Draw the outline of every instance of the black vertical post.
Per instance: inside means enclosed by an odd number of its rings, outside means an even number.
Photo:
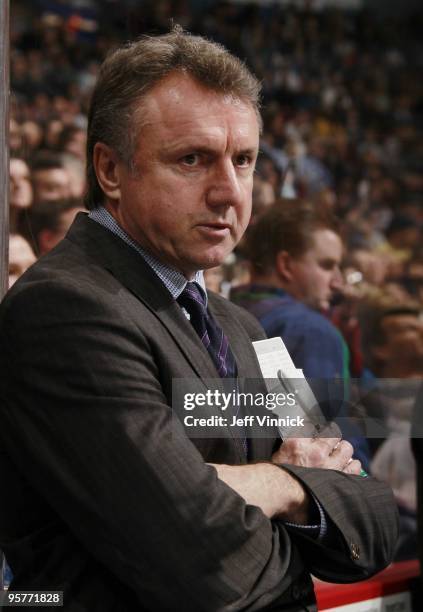
[[[0,203],[0,300],[7,289],[8,281],[8,250],[9,228],[9,151],[8,147],[9,123],[9,0],[0,0],[0,192],[1,196]]]
[[[9,121],[9,0],[0,0],[0,195],[0,300],[7,289],[8,281],[8,250],[9,228],[9,151],[8,147]],[[4,556],[0,550],[0,591],[4,588],[4,575],[5,563]]]

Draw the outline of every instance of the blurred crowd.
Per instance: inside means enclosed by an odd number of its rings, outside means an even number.
[[[263,134],[254,187],[251,229],[270,208],[296,198],[338,219],[337,231],[343,242],[342,276],[332,290],[330,307],[320,313],[341,331],[349,354],[348,364],[349,376],[361,380],[368,390],[367,406],[360,404],[360,410],[377,412],[390,431],[408,431],[416,390],[407,388],[408,397],[389,408],[401,390],[378,386],[378,398],[375,402],[376,378],[420,380],[423,374],[423,258],[422,237],[423,215],[423,85],[421,73],[423,63],[422,14],[385,19],[364,10],[350,13],[332,9],[317,12],[267,3],[263,6],[225,2],[198,2],[162,0],[135,2],[12,1],[11,8],[10,236],[10,279],[11,283],[38,257],[52,248],[65,234],[76,213],[83,210],[87,109],[99,66],[108,51],[125,40],[142,34],[167,32],[172,19],[189,30],[220,42],[247,62],[263,83]],[[416,510],[413,468],[404,468],[404,449],[391,442],[374,464],[374,472],[392,481],[407,520]],[[252,254],[245,240],[222,267],[206,272],[208,286],[228,297],[232,289],[249,283]],[[406,474],[391,467],[401,460]],[[380,451],[380,443],[371,452]]]

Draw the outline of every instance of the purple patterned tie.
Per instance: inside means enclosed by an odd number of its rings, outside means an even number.
[[[190,314],[190,321],[213,361],[220,377],[225,378],[237,378],[237,368],[235,358],[230,348],[227,337],[208,311],[207,309],[205,296],[194,282],[188,282],[185,288],[181,294],[177,299],[178,303]]]
[[[223,331],[214,319],[207,309],[205,296],[196,284],[189,281],[181,294],[177,299],[178,303],[190,314],[190,321],[203,344],[207,350],[215,365],[220,377],[225,378],[237,378],[237,367],[235,359],[226,336]],[[248,457],[248,443],[244,426],[239,426],[240,436],[246,457]],[[238,417],[240,406],[238,405],[234,410],[235,417]]]

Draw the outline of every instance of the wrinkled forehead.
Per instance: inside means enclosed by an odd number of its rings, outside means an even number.
[[[159,81],[147,92],[141,97],[134,107],[134,122],[140,130],[147,125],[162,125],[174,122],[176,115],[185,115],[193,118],[200,113],[209,115],[222,109],[232,109],[240,113],[244,112],[250,114],[250,121],[258,125],[259,130],[261,130],[262,122],[258,108],[249,101],[240,98],[232,93],[220,92],[208,87],[191,76],[183,72],[177,71],[171,73]]]

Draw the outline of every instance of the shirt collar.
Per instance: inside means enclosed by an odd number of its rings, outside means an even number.
[[[169,291],[174,299],[177,299],[184,289],[188,281],[182,273],[162,263],[152,255],[146,251],[124,231],[111,214],[102,206],[100,206],[90,211],[88,216],[120,238],[127,244],[133,248],[149,265],[157,275]],[[192,280],[200,287],[204,294],[207,302],[207,293],[204,278],[203,271],[197,271]]]

